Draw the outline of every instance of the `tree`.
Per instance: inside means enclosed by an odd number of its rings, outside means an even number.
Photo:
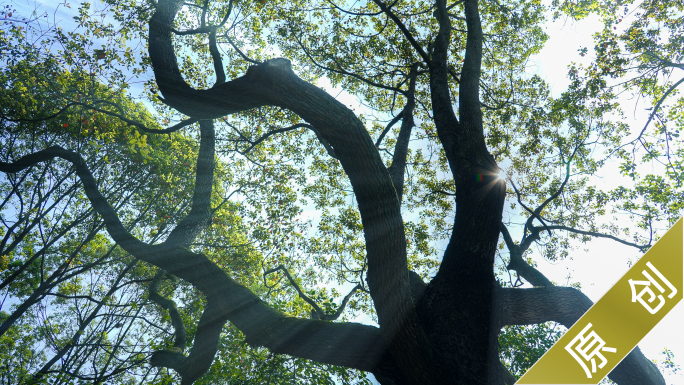
[[[597,11],[607,27],[597,38],[596,61],[590,68],[572,67],[570,88],[558,98],[551,98],[543,79],[523,73],[527,60],[544,44],[545,7],[535,1],[479,3],[475,0],[346,5],[323,1],[210,3],[163,0],[145,3],[111,2],[108,9],[117,21],[116,28],[93,21],[101,14],[82,3],[76,20],[84,32],[65,33],[57,29],[55,41],[65,49],[46,55],[18,42],[22,32],[13,26],[14,41],[4,35],[4,50],[25,52],[23,60],[10,59],[3,101],[3,129],[14,134],[18,125],[44,122],[48,133],[73,123],[73,109],[125,123],[128,127],[82,126],[63,141],[43,140],[44,132],[11,141],[0,167],[9,176],[8,201],[21,190],[32,191],[24,180],[38,173],[33,169],[59,159],[61,173],[74,173],[79,182],[55,184],[85,194],[79,197],[105,230],[101,245],[116,245],[131,258],[130,269],[140,261],[149,299],[168,311],[173,331],[149,358],[151,366],[173,369],[186,385],[196,381],[209,370],[226,335],[225,325],[238,329],[248,345],[312,362],[371,372],[383,384],[456,384],[513,383],[515,379],[501,362],[498,343],[513,345],[498,334],[506,325],[531,325],[554,321],[570,327],[592,304],[576,287],[558,287],[535,268],[530,247],[538,245],[543,259],[562,259],[593,237],[607,237],[645,251],[653,242],[654,228],[672,222],[682,210],[681,146],[671,127],[681,124],[681,99],[671,107],[663,105],[680,84],[661,77],[681,67],[677,42],[680,19],[668,16],[681,10],[676,2],[638,5],[645,10],[621,38],[632,59],[619,56],[611,2],[554,3],[557,16],[582,17]],[[126,134],[122,154],[162,180],[141,186],[150,192],[130,194],[137,207],[113,204],[138,185],[101,179],[97,138]],[[635,80],[622,85],[656,101],[648,123],[657,116],[656,137],[630,138],[630,127],[610,117],[621,113],[608,78],[636,73]],[[150,68],[155,80],[146,84],[151,93],[161,93],[154,105],[164,125],[177,118],[179,123],[162,130],[146,113],[103,89],[126,88],[127,80],[115,65],[135,67],[135,76]],[[618,384],[665,383],[655,366],[636,349],[609,375]],[[56,86],[29,90],[26,69],[45,57],[68,79],[56,84],[75,84],[75,90],[61,90],[55,102],[44,99]],[[636,185],[604,191],[591,184],[589,178],[616,161]],[[373,116],[359,115],[313,83],[322,76],[363,100]],[[317,234],[306,237],[298,220],[303,196],[323,211]],[[171,133],[199,126],[196,161],[164,141],[187,141]],[[497,280],[496,256],[505,258],[505,268],[535,287],[526,288]],[[36,262],[26,252],[6,275],[8,285],[30,277],[20,275]],[[186,203],[147,213],[145,207],[174,200],[168,185],[183,186]],[[379,327],[350,322],[335,322],[345,311],[371,314]],[[314,288],[317,282],[349,282],[353,287],[344,297],[334,290]],[[148,52],[138,59],[127,44],[138,37],[148,42]],[[664,170],[644,176],[640,163],[662,159]],[[671,42],[659,44],[652,22],[664,22]],[[638,217],[636,229],[620,226],[619,211]],[[93,141],[67,142],[84,130],[92,132]],[[78,69],[80,64],[116,75],[109,78]],[[239,190],[231,209],[218,210],[231,201],[230,188]],[[110,38],[110,47],[94,47],[96,39]],[[119,176],[146,182],[125,168]],[[5,232],[8,240],[27,213]],[[446,240],[445,250],[438,254],[433,242]],[[171,296],[176,276],[185,285]],[[188,184],[190,163],[194,163],[194,186]],[[61,349],[83,347],[74,338]],[[73,261],[55,254],[51,264]],[[121,186],[122,193],[103,187],[109,183]],[[187,330],[194,336],[186,355]],[[11,236],[30,247],[30,238]],[[100,361],[115,356],[105,349]],[[160,201],[155,191],[171,194]],[[629,59],[641,64],[633,72]]]

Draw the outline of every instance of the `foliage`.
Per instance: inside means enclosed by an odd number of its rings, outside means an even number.
[[[564,1],[512,0],[479,3],[483,36],[478,98],[484,145],[508,177],[502,224],[512,236],[498,240],[498,278],[515,270],[508,286],[518,287],[521,279],[540,287],[519,266],[535,269],[537,260],[561,261],[595,237],[608,237],[645,251],[681,214],[684,200],[682,131],[684,100],[678,95],[682,55],[682,4],[675,1]],[[396,2],[389,11],[379,2],[334,4],[329,1],[209,1],[187,3],[175,18],[173,44],[182,76],[192,88],[213,89],[267,60],[286,56],[299,78],[359,99],[348,106],[374,143],[381,160],[390,171],[399,166],[399,189],[407,267],[428,282],[440,272],[447,243],[459,236],[453,232],[459,171],[448,153],[436,112],[431,61],[437,53],[438,12],[433,2]],[[114,1],[56,6],[73,16],[73,31],[37,11],[20,15],[10,4],[3,9],[0,36],[1,161],[8,164],[53,145],[76,151],[87,164],[103,194],[129,232],[143,242],[160,245],[193,211],[201,133],[197,118],[179,112],[154,78],[146,25],[159,6],[156,2]],[[156,351],[191,352],[208,299],[196,286],[137,259],[114,241],[70,163],[59,158],[1,178],[0,289],[12,301],[2,303],[0,363],[17,375],[66,382],[128,383],[137,380],[163,384],[178,380],[176,371],[150,368],[147,363]],[[265,105],[215,117],[215,163],[210,200],[211,220],[186,249],[205,258],[288,318],[315,319],[341,312],[339,320],[381,323],[369,279],[368,239],[356,187],[348,177],[350,171],[321,130],[290,109]],[[369,383],[364,372],[273,352],[244,342],[248,338],[232,323],[219,334],[217,358],[197,383]],[[530,59],[541,50],[548,38],[541,26],[551,19],[581,19],[596,14],[605,27],[595,35],[595,47],[578,52],[593,59],[589,65],[573,64],[569,69],[570,87],[554,98],[545,80],[527,71]],[[506,326],[499,335],[501,361],[517,379],[558,339],[557,325],[545,323],[534,326]],[[445,53],[451,109],[465,109],[461,84],[466,81],[469,37],[464,2],[449,4],[450,42]],[[627,125],[620,94],[633,92],[651,104],[645,127]],[[173,300],[187,333],[187,346],[180,347],[173,312],[151,298],[155,281],[161,297]],[[618,187],[601,188],[595,178],[615,168],[623,178]],[[402,133],[408,132],[410,144],[403,150]]]

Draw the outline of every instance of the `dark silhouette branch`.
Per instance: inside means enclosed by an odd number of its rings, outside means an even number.
[[[381,133],[376,141],[375,146],[379,147],[382,142],[382,141],[391,128],[404,116],[403,111],[397,115],[387,124],[385,128]]]
[[[383,340],[388,343],[391,354],[411,381],[418,383],[432,383],[427,379],[437,374],[410,370],[417,362],[428,366],[432,355],[414,310],[409,289],[405,236],[400,207],[391,178],[366,129],[353,112],[322,90],[298,78],[292,70],[288,59],[275,59],[250,67],[245,75],[208,90],[194,90],[184,79],[180,72],[171,38],[171,26],[183,2],[167,0],[159,2],[149,24],[149,52],[157,83],[167,104],[181,112],[197,118],[209,119],[265,105],[271,105],[289,109],[313,126],[334,150],[353,187],[364,228],[368,266],[367,282],[376,308]],[[226,295],[232,291],[226,287],[219,293],[216,288],[228,283],[225,273],[201,255],[179,257],[185,253],[178,251],[177,258],[170,258],[167,251],[163,262],[152,255],[145,257],[174,274],[191,282],[205,293],[215,293],[216,300],[228,301],[227,297],[238,298],[242,296]],[[264,327],[264,322],[254,323],[254,316],[243,321],[231,315],[231,322],[248,335],[262,333],[255,326]],[[213,280],[224,282],[207,288],[205,283]],[[274,349],[278,350],[277,342],[269,339],[260,344],[275,344]],[[202,277],[195,276],[195,271],[203,271]],[[215,278],[207,279],[207,274],[216,274]],[[296,320],[297,324],[314,321]],[[307,358],[301,352],[293,355]],[[245,292],[245,299],[254,295]]]
[[[172,299],[166,298],[159,294],[159,287],[163,278],[168,275],[164,269],[160,269],[150,283],[148,287],[149,299],[164,309],[168,311],[174,330],[174,348],[178,349],[181,354],[186,349],[186,330],[179,312],[175,303]]]
[[[334,314],[330,315],[325,313],[318,305],[315,301],[305,294],[286,268],[282,265],[277,266],[264,272],[263,277],[265,286],[271,288],[266,281],[267,276],[278,271],[282,271],[285,275],[289,282],[297,292],[300,298],[307,302],[312,308],[312,313],[313,319],[317,319],[327,321],[337,320],[342,313],[352,295],[358,290],[361,289],[361,285],[357,285],[344,297],[342,302]]]
[[[543,224],[545,228],[547,227],[546,223],[536,211],[531,209],[522,202],[522,198],[520,193],[511,178],[509,181],[514,190],[516,194],[518,203],[527,211],[532,215],[525,224],[525,228],[523,234],[523,241],[527,236],[527,232],[531,223],[531,219],[535,218],[539,220]],[[550,237],[551,235],[550,230],[547,230]]]
[[[536,218],[548,229],[548,227],[541,218],[540,214],[547,205],[554,200],[563,192],[564,188],[569,180],[571,174],[570,171],[571,164],[574,157],[578,150],[582,145],[580,142],[574,149],[572,153],[568,159],[565,163],[566,169],[566,173],[565,177],[563,181],[556,191],[534,210],[533,216],[529,217],[525,225],[524,233],[523,238],[526,234],[527,230],[531,228],[532,226],[533,219]],[[516,195],[517,193],[519,198],[520,196],[516,188]],[[548,235],[551,235],[550,230]]]
[[[416,41],[414,37],[407,28],[397,15],[392,12],[391,7],[386,5],[382,0],[373,0],[376,5],[394,22],[407,40],[415,50],[425,63],[430,63],[430,58],[421,45]]]
[[[350,367],[366,371],[374,371],[385,348],[379,328],[352,323],[336,324],[327,322],[290,318],[272,309],[249,290],[236,282],[204,255],[194,253],[183,247],[164,245],[148,245],[134,238],[121,224],[114,210],[100,194],[89,170],[78,154],[55,146],[23,157],[12,163],[0,162],[0,172],[18,172],[39,162],[59,157],[72,162],[93,207],[103,219],[111,237],[133,256],[166,270],[172,274],[191,283],[208,297],[208,302],[195,339],[195,356],[192,351],[187,359],[189,367],[200,368],[211,363],[215,352],[210,347],[218,343],[218,336],[222,327],[228,319],[245,334],[248,342],[255,346],[265,346],[275,353],[288,354],[325,363]],[[188,372],[188,379],[199,373],[193,370]]]
[[[65,112],[71,107],[76,106],[81,106],[97,112],[118,118],[129,125],[135,127],[144,132],[154,134],[169,134],[177,131],[198,121],[198,119],[191,118],[183,120],[174,125],[164,129],[152,129],[147,127],[141,123],[131,119],[127,118],[123,115],[123,108],[117,104],[110,101],[99,100],[93,102],[97,104],[109,104],[114,106],[122,112],[118,113],[99,108],[92,104],[81,102],[70,102],[55,113],[44,117],[32,119],[15,119],[2,116],[2,120],[13,122],[37,122],[51,120]]]
[[[573,233],[594,237],[601,238],[607,238],[628,246],[634,247],[642,251],[644,251],[650,248],[651,244],[640,245],[635,243],[626,241],[615,236],[598,232],[593,231],[589,231],[583,230],[561,225],[551,225],[547,227],[550,230],[564,230]],[[539,228],[533,227],[533,231],[539,231]]]
[[[526,325],[537,324],[552,321],[557,322],[569,328],[593,305],[592,301],[577,289],[566,287],[543,287],[541,288],[523,289],[503,288],[498,290],[496,297],[496,306],[500,315],[500,325]],[[620,385],[633,385],[650,384],[665,385],[664,379],[654,364],[643,355],[637,346],[608,376],[613,381]]]
[[[22,157],[13,163],[0,162],[0,171],[7,173],[16,173],[38,163],[50,160],[56,157],[69,161],[74,167],[78,176],[82,183],[87,196],[94,208],[102,218],[106,226],[109,233],[116,242],[129,252],[141,250],[147,245],[133,236],[125,229],[116,212],[100,192],[93,176],[81,155],[75,152],[67,150],[59,146],[54,146]]]
[[[404,177],[406,166],[406,161],[408,154],[408,148],[412,129],[414,125],[413,113],[415,106],[415,87],[418,74],[418,69],[419,63],[413,63],[409,76],[409,87],[405,94],[407,98],[406,105],[402,112],[402,123],[395,147],[391,165],[388,170],[392,179],[398,199],[401,203],[403,195]]]
[[[315,60],[309,51],[297,36],[297,42],[311,62],[316,66],[327,71],[337,73],[355,78],[367,84],[375,87],[384,89],[396,92],[403,93],[403,92],[400,88],[388,86],[380,83],[375,82],[360,75],[352,72],[347,71],[341,68],[336,69],[324,65]],[[338,67],[342,66],[336,61],[334,62],[338,65]]]
[[[226,76],[221,57],[220,53],[217,47],[216,40],[216,27],[212,27],[209,36],[209,48],[212,58],[216,76],[216,81],[215,85],[223,84],[226,80]]]
[[[666,91],[662,96],[657,102],[647,120],[643,128],[640,132],[636,139],[632,140],[630,143],[634,143],[635,141],[640,140],[652,120],[655,116],[663,102],[671,93],[675,91],[680,84],[684,83],[684,77],[670,87]]]
[[[501,227],[501,231],[502,235],[509,251],[510,259],[507,269],[516,271],[518,275],[534,286],[543,287],[554,286],[552,282],[543,274],[534,267],[529,264],[523,259],[523,255],[531,243],[533,241],[539,239],[539,232],[542,228],[537,228],[531,235],[526,238],[524,242],[527,242],[525,246],[515,244],[506,226],[502,222]]]
[[[313,130],[312,126],[306,123],[299,123],[291,126],[276,129],[269,131],[261,136],[257,140],[252,141],[243,136],[246,141],[250,143],[250,147],[243,151],[240,151],[241,154],[246,154],[250,152],[254,148],[265,140],[274,135],[280,133],[291,131],[295,129],[305,127]]]
[[[200,120],[200,143],[197,160],[195,184],[190,211],[187,216],[183,218],[171,232],[164,244],[170,246],[181,246],[186,247],[195,240],[199,233],[209,226],[211,222],[211,194],[214,181],[215,155],[215,133],[213,121],[209,120]]]
[[[227,34],[225,34],[221,36],[225,38],[233,48],[244,60],[248,62],[257,65],[262,64],[264,63],[250,58],[240,50],[232,40]]]

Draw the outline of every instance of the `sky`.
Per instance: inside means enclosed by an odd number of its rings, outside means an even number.
[[[587,253],[581,248],[571,253],[571,259],[552,264],[538,257],[538,269],[550,279],[561,284],[567,282],[566,277],[570,274],[570,282],[581,282],[583,292],[596,303],[628,269],[628,261],[636,261],[641,253],[636,249],[608,240],[595,240],[587,244]],[[576,51],[581,47],[593,47],[591,33],[601,27],[596,19],[590,18],[582,22],[562,21],[546,23],[545,30],[550,36],[545,48],[530,61],[529,73],[537,73],[548,82],[554,96],[558,96],[568,86],[567,68],[571,61],[581,60]],[[680,326],[684,321],[684,306],[680,303],[638,344],[648,359],[660,359],[659,354],[665,347],[669,349],[675,354],[675,362],[684,364],[684,334]],[[622,182],[615,173],[606,172],[604,178],[594,180],[598,187],[609,188]],[[636,132],[641,129],[646,119],[646,113],[628,114],[628,123]],[[345,104],[358,106],[356,112],[364,109],[354,97],[342,93],[338,96]],[[669,375],[666,371],[665,375],[668,384],[684,383],[684,374]],[[644,111],[644,108],[633,108],[635,101],[626,99],[621,101],[627,111]],[[587,62],[592,59],[590,54],[583,59]],[[68,15],[63,18],[68,21]]]
[[[629,269],[628,261],[636,262],[642,254],[636,249],[607,239],[598,239],[587,244],[588,252],[579,249],[571,254],[572,260],[553,264],[540,258],[538,268],[550,279],[557,282],[565,282],[569,272],[572,276],[571,282],[582,282],[582,292],[596,303]],[[569,82],[566,76],[567,68],[571,61],[581,59],[576,51],[581,47],[593,47],[591,33],[601,27],[596,18],[590,18],[582,22],[558,21],[546,24],[545,29],[551,38],[535,60],[540,75],[550,84],[553,95],[557,96],[566,89]],[[680,303],[638,344],[642,351],[649,359],[660,359],[659,355],[663,348],[668,348],[675,354],[675,363],[684,363],[684,333],[681,326],[684,322],[684,304]],[[634,133],[640,131],[647,119],[647,114],[643,113],[646,106],[640,105],[634,108],[636,101],[624,98],[620,101],[626,111],[631,112],[627,116],[628,122]],[[604,172],[604,178],[594,180],[596,185],[605,188],[611,188],[622,183],[618,173]],[[681,371],[678,375],[665,376],[668,384],[684,384],[684,375]],[[590,60],[591,55],[587,55],[586,61]]]

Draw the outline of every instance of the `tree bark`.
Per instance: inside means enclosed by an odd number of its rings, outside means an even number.
[[[495,306],[499,314],[497,327],[508,325],[527,325],[555,321],[569,329],[593,304],[589,298],[578,290],[570,287],[554,287],[524,289],[504,288],[497,291]],[[665,385],[665,380],[655,365],[642,354],[639,348],[635,347],[625,358],[608,376],[611,380],[620,385]]]

